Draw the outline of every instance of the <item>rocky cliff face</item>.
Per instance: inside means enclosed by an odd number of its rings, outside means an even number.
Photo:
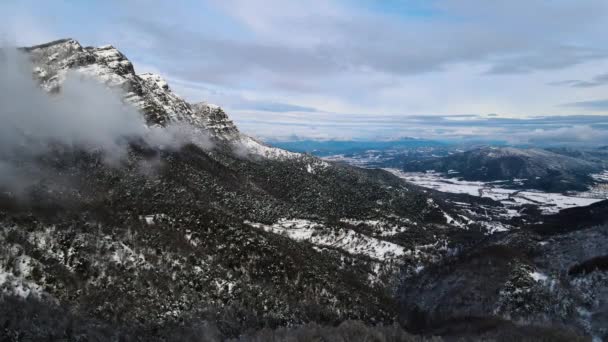
[[[269,147],[241,133],[221,107],[204,102],[190,104],[173,92],[168,84],[161,76],[149,73],[138,74],[130,61],[119,51],[111,45],[99,47],[84,47],[71,38],[22,49],[28,54],[35,66],[34,75],[40,82],[42,88],[51,93],[59,91],[69,73],[75,73],[101,81],[109,87],[122,90],[124,97],[124,101],[132,105],[142,113],[149,125],[163,126],[186,123],[197,129],[201,129],[210,134],[213,139],[234,144],[240,152],[269,157],[295,157],[295,154]]]
[[[233,139],[239,136],[239,132],[232,120],[230,120],[228,116],[221,107],[205,102],[202,102],[191,105],[197,116],[205,119],[203,125],[215,135],[222,137],[227,140]]]
[[[147,74],[137,75],[131,62],[120,52],[114,47],[109,45],[96,48],[92,47],[83,47],[76,41],[72,39],[66,39],[24,49],[29,55],[35,66],[34,73],[40,81],[42,87],[49,92],[59,91],[69,72],[74,72],[91,77],[103,82],[110,87],[123,89],[125,101],[132,104],[142,112],[149,124],[163,126],[173,122],[184,121],[199,127],[204,127],[202,124],[205,118],[197,116],[188,103],[174,94],[164,80],[158,75]]]

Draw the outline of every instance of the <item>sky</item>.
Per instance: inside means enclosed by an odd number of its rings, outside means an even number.
[[[86,45],[114,45],[132,60],[137,72],[155,72],[166,78],[173,90],[191,101],[207,101],[223,106],[241,130],[264,139],[391,139],[407,136],[426,138],[488,137],[532,140],[540,137],[608,144],[608,0],[519,0],[501,1],[467,0],[218,0],[196,1],[114,0],[98,1],[56,0],[52,1],[4,0],[0,4],[0,31],[5,41],[22,45],[31,45],[69,36]]]

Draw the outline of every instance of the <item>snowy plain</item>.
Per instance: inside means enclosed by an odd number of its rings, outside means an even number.
[[[537,205],[542,212],[546,214],[556,213],[563,209],[589,205],[604,200],[608,198],[608,193],[590,190],[590,191],[569,194],[553,193],[549,193],[536,190],[523,190],[509,189],[501,187],[501,183],[505,183],[505,181],[484,182],[474,181],[467,181],[456,178],[446,177],[439,173],[431,171],[423,172],[404,172],[397,169],[386,168],[385,170],[407,181],[423,187],[443,192],[461,194],[466,194],[474,196],[490,198],[501,203],[507,207],[514,208],[527,204]],[[602,177],[608,177],[608,173],[604,173],[595,178],[599,180]]]

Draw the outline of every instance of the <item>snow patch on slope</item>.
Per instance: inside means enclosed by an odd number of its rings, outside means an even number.
[[[403,247],[399,245],[367,236],[348,229],[329,229],[322,224],[302,219],[282,219],[271,225],[249,222],[244,222],[253,227],[269,232],[282,235],[297,241],[307,241],[315,245],[322,247],[327,247],[340,249],[351,254],[361,254],[366,255],[373,259],[380,260],[388,260],[398,258],[409,253],[405,251]]]
[[[533,271],[529,273],[530,277],[536,281],[537,282],[543,282],[547,280],[548,278],[548,276],[540,272],[536,271]]]
[[[277,148],[268,146],[259,142],[256,140],[248,136],[242,135],[239,142],[244,149],[247,153],[272,159],[287,159],[296,158],[301,156],[301,154],[292,152]]]
[[[600,173],[592,174],[591,177],[597,181],[606,182],[608,182],[608,170],[606,170]]]
[[[372,228],[375,236],[388,237],[393,236],[406,231],[409,229],[409,225],[416,225],[416,223],[411,221],[406,218],[399,218],[407,224],[396,224],[387,222],[383,220],[360,220],[356,219],[342,218],[340,222],[349,224],[354,226],[358,226],[363,225]]]
[[[16,276],[12,273],[5,271],[7,270],[0,269],[0,293],[5,294],[18,296],[24,298],[26,298],[31,295],[33,296],[40,297],[42,294],[42,287],[30,281],[28,281],[22,277]]]

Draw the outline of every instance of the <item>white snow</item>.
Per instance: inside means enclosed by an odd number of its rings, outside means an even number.
[[[264,157],[271,159],[289,159],[299,157],[301,156],[301,154],[292,152],[277,148],[268,146],[263,144],[248,136],[242,135],[241,134],[239,142],[245,149],[247,153]]]
[[[596,181],[607,182],[608,182],[608,170],[604,170],[603,172],[595,174],[592,174],[591,177],[593,177]]]
[[[374,229],[374,235],[384,237],[394,236],[395,235],[404,232],[410,227],[407,226],[413,223],[409,219],[405,218],[399,218],[401,222],[399,223],[406,223],[407,225],[390,223],[383,220],[362,220],[345,218],[341,218],[340,222],[346,223],[355,226],[364,225],[370,227]]]
[[[0,293],[5,294],[9,294],[19,296],[23,298],[26,298],[31,295],[35,296],[40,297],[42,293],[42,289],[41,286],[25,279],[21,276],[16,276],[12,273],[9,272],[4,269],[0,268]]]
[[[530,277],[536,281],[537,282],[543,282],[548,279],[548,276],[542,273],[537,271],[534,271],[529,273]]]
[[[142,74],[138,74],[139,77],[145,80],[148,80],[153,82],[159,87],[168,91],[169,89],[168,83],[163,79],[160,75],[151,73],[144,73]]]
[[[314,169],[311,164],[307,164],[306,169],[307,167],[307,172],[312,174],[316,173],[314,171]]]
[[[143,268],[148,269],[154,268],[146,259],[143,253],[137,253],[132,249],[128,246],[121,242],[112,244],[114,245],[114,252],[110,256],[110,260],[116,264],[125,265],[136,265]]]
[[[563,209],[589,205],[607,198],[599,198],[586,193],[576,193],[572,195],[566,195],[558,193],[549,193],[533,190],[518,190],[502,188],[499,186],[503,181],[488,182],[466,181],[454,178],[445,178],[441,174],[434,172],[405,172],[395,169],[384,169],[407,181],[428,188],[443,192],[451,193],[464,194],[481,197],[486,197],[500,202],[512,210],[509,213],[515,216],[518,214],[516,209],[524,204],[536,204],[542,212],[546,214],[556,213]]]
[[[444,211],[442,211],[443,215],[446,220],[447,223],[450,224],[454,225],[458,227],[464,227],[464,225],[460,222],[456,220]]]
[[[166,219],[170,218],[166,215],[161,213],[162,214],[139,215],[139,219],[143,221],[148,225],[153,225],[158,221],[162,219]]]
[[[485,221],[480,221],[479,223],[487,229],[488,233],[492,234],[494,233],[508,231],[512,228],[500,222],[494,221],[489,221],[491,222]]]
[[[589,190],[582,193],[580,193],[586,197],[599,198],[605,199],[608,198],[608,170],[598,173],[589,175],[595,180],[595,184],[592,185]]]
[[[316,246],[337,248],[351,254],[362,254],[378,260],[386,260],[395,259],[409,253],[401,246],[392,243],[367,236],[348,229],[335,229],[327,228],[322,224],[302,219],[282,219],[271,225],[249,222],[244,222],[253,227],[277,234],[283,235],[291,239],[298,241],[308,241]]]

